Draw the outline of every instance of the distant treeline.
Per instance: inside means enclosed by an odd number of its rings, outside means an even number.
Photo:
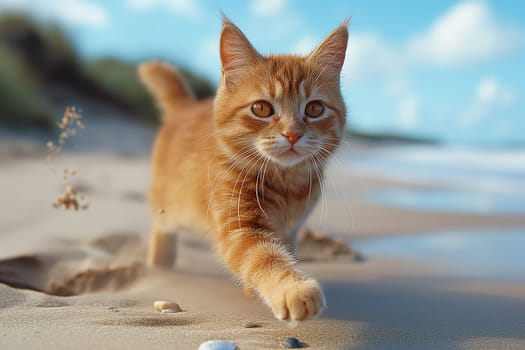
[[[436,139],[421,137],[413,136],[404,134],[400,134],[389,132],[365,132],[354,129],[351,127],[347,128],[346,136],[351,139],[355,139],[372,143],[377,144],[377,143],[390,144],[420,144],[435,145],[440,143],[440,141]]]
[[[158,121],[152,99],[139,81],[135,70],[136,64],[112,58],[86,60],[79,56],[63,29],[56,24],[41,23],[21,14],[5,14],[0,17],[0,126],[19,128],[35,127],[50,130],[54,128],[56,119],[68,101],[68,97],[83,96],[129,111],[130,116],[154,123]],[[185,69],[180,69],[197,97],[204,98],[214,95],[215,87],[207,79]]]

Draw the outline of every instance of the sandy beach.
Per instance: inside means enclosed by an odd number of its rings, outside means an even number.
[[[181,0],[94,1],[90,0],[0,1],[0,350],[45,349],[196,349],[209,340],[235,343],[235,350],[284,349],[292,336],[306,349],[465,350],[525,350],[525,80],[522,73],[525,60],[525,23],[521,15],[525,2],[472,0],[433,2],[310,1],[260,0],[214,2]],[[155,269],[146,264],[152,216],[163,215],[154,232],[163,233],[170,224],[198,227],[192,208],[202,213],[207,197],[197,186],[217,173],[202,156],[215,132],[221,135],[219,144],[250,160],[265,159],[288,167],[308,154],[315,165],[330,152],[320,198],[300,234],[296,255],[298,267],[320,283],[328,305],[318,318],[293,325],[275,319],[269,307],[247,293],[223,265],[207,239],[188,232],[177,232],[176,265],[171,269]],[[253,220],[240,203],[250,166],[241,169],[233,190],[245,175],[239,190],[237,227],[263,223],[269,227],[286,222],[278,214],[305,200],[286,181],[294,177],[277,175],[278,187],[268,174],[257,176],[255,189],[267,186],[258,208],[275,203],[277,218]],[[172,121],[162,140],[182,157],[154,157],[167,168],[181,164],[187,172],[175,172],[179,187],[195,192],[171,191],[163,183],[154,191],[166,196],[151,215],[148,200],[153,140],[165,118]],[[247,237],[246,244],[221,244],[229,266],[251,276],[275,307],[280,291],[264,281],[276,273],[260,274],[259,251],[270,246]],[[311,313],[313,296],[284,285],[288,310],[302,309],[297,294]],[[191,101],[214,98],[215,129],[201,122],[205,113]],[[229,219],[221,220],[222,191],[210,211],[233,232]],[[174,313],[162,313],[155,308],[159,300],[178,304]],[[277,248],[263,261],[270,267],[283,261]],[[167,240],[161,235],[151,251],[162,251]],[[235,174],[224,170],[220,180],[225,187]],[[160,64],[141,65],[149,61],[162,61],[176,67],[177,73]],[[241,259],[255,253],[251,267]],[[320,176],[309,170],[310,186]],[[185,163],[186,147],[195,157]],[[296,223],[285,215],[288,229]]]
[[[53,162],[45,160],[45,152],[18,153],[5,152],[0,162],[0,181],[2,208],[0,227],[0,348],[4,349],[49,348],[58,349],[123,348],[195,349],[206,340],[234,341],[241,349],[280,349],[288,336],[296,337],[311,349],[516,349],[525,348],[525,280],[472,279],[459,277],[447,269],[428,262],[382,256],[366,256],[364,261],[356,262],[345,259],[300,263],[307,272],[320,280],[326,293],[328,308],[318,320],[306,322],[294,328],[274,319],[268,309],[257,300],[246,298],[205,242],[183,236],[176,268],[172,271],[153,271],[144,266],[149,220],[146,192],[149,179],[149,161],[147,155],[139,155],[84,152],[65,154]],[[429,231],[470,228],[525,228],[525,217],[518,215],[483,215],[409,210],[370,203],[355,193],[388,187],[409,187],[418,185],[359,176],[334,165],[328,171],[325,208],[321,203],[309,222],[310,226],[352,242],[395,236],[402,232],[408,235],[419,235]],[[64,168],[75,169],[78,175],[69,181],[89,200],[89,209],[76,212],[53,208],[50,203],[66,187],[61,173]],[[163,314],[156,312],[152,303],[157,300],[177,301],[183,309],[181,313]],[[260,327],[244,328],[246,321],[256,322]],[[342,197],[337,189],[344,188],[352,184]]]

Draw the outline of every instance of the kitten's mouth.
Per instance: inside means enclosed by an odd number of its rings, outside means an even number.
[[[279,157],[282,158],[290,159],[297,158],[302,158],[303,156],[303,154],[298,151],[292,146],[286,151],[280,154]]]
[[[295,148],[291,148],[286,151],[280,154],[275,158],[274,159],[281,165],[286,167],[293,166],[301,162],[305,159],[305,156],[301,154],[294,149]]]
[[[307,154],[303,154],[300,149],[299,151],[293,147],[291,147],[286,150],[273,150],[273,152],[269,151],[263,152],[264,154],[276,163],[284,167],[290,167],[300,163],[306,159],[307,159]]]

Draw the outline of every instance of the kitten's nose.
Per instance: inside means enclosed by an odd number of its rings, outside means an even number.
[[[287,132],[281,134],[288,139],[291,145],[294,145],[304,134],[296,132]]]

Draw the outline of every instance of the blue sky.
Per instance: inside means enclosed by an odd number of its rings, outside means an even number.
[[[89,57],[113,56],[132,61],[155,58],[167,59],[195,69],[217,83],[219,77],[218,40],[221,23],[220,10],[224,11],[243,31],[261,53],[307,53],[327,34],[347,17],[352,16],[351,29],[347,61],[343,70],[342,87],[349,109],[348,124],[367,131],[388,131],[436,137],[455,143],[470,144],[494,144],[525,143],[525,19],[525,1],[388,1],[350,0],[346,1],[252,0],[248,1],[160,0],[0,0],[0,12],[15,9],[28,11],[38,18],[58,21],[64,25],[81,53]]]

